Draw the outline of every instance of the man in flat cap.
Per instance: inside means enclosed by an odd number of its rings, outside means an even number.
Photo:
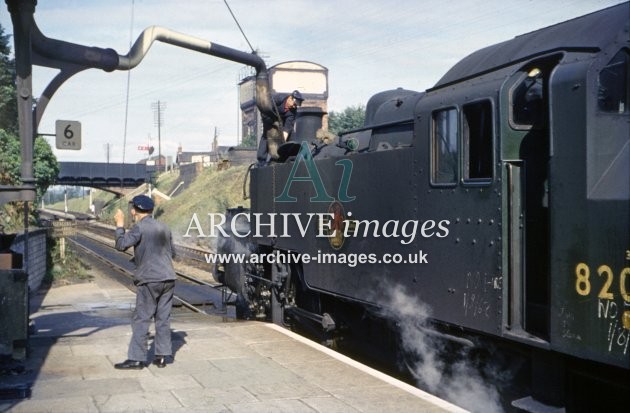
[[[129,231],[125,231],[124,226],[125,217],[122,210],[118,209],[114,217],[116,226],[115,237],[115,248],[122,251],[134,246],[134,261],[136,265],[134,280],[136,287],[136,305],[132,318],[132,336],[128,351],[127,361],[115,364],[115,369],[143,369],[147,360],[147,339],[151,318],[155,320],[155,336],[154,340],[155,356],[153,363],[160,368],[165,367],[168,358],[172,357],[172,347],[170,321],[175,278],[176,277],[172,262],[175,252],[170,229],[166,225],[152,218],[154,201],[146,195],[138,195],[132,199],[130,213],[135,223]]]
[[[294,127],[298,108],[304,100],[303,96],[297,89],[288,94],[284,93],[276,94],[273,98],[280,119],[282,123],[280,126],[280,132],[273,127],[274,120],[263,116],[263,132],[257,153],[258,165],[263,166],[269,163],[270,159],[277,154],[277,146],[282,143],[290,140],[294,131]],[[270,132],[276,135],[282,134],[282,136],[278,136],[269,141]],[[276,146],[271,149],[268,147],[272,145]]]

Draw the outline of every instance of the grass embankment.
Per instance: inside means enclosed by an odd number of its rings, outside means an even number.
[[[155,214],[159,220],[167,224],[172,229],[173,235],[178,243],[188,243],[206,247],[211,246],[209,239],[193,237],[189,238],[182,238],[190,226],[193,214],[196,214],[204,232],[208,231],[208,213],[224,213],[226,209],[240,206],[249,207],[249,200],[243,200],[243,184],[247,171],[247,166],[239,166],[220,171],[213,168],[206,168],[193,180],[187,188],[178,190],[169,201],[162,201],[156,198],[158,204]],[[190,235],[198,235],[191,231]],[[161,185],[158,180],[158,190]]]

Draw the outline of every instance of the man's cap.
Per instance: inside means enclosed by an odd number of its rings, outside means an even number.
[[[139,210],[144,211],[150,211],[154,209],[154,201],[149,197],[145,195],[136,195],[132,200],[132,205]]]
[[[301,93],[297,90],[294,90],[291,94],[292,97],[297,100],[302,101],[304,100]]]

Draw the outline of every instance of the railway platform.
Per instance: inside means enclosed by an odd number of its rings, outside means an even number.
[[[124,360],[131,332],[129,323],[135,297],[131,291],[97,272],[91,282],[56,287],[40,292],[31,299],[31,318],[35,324],[29,340],[29,356],[23,364],[23,370],[3,371],[0,377],[0,412],[257,412],[460,412],[464,410],[338,354],[326,348],[278,327],[260,322],[238,321],[231,318],[174,310],[172,325],[174,362],[160,369],[152,365],[141,370],[123,371],[114,369],[114,364]]]

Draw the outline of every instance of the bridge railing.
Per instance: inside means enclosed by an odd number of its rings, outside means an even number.
[[[149,166],[141,164],[103,163],[79,162],[59,162],[60,171],[55,184],[67,184],[89,186],[95,187],[102,186],[111,186],[118,185],[126,187],[134,187],[147,182],[152,182],[156,170],[154,166]]]

